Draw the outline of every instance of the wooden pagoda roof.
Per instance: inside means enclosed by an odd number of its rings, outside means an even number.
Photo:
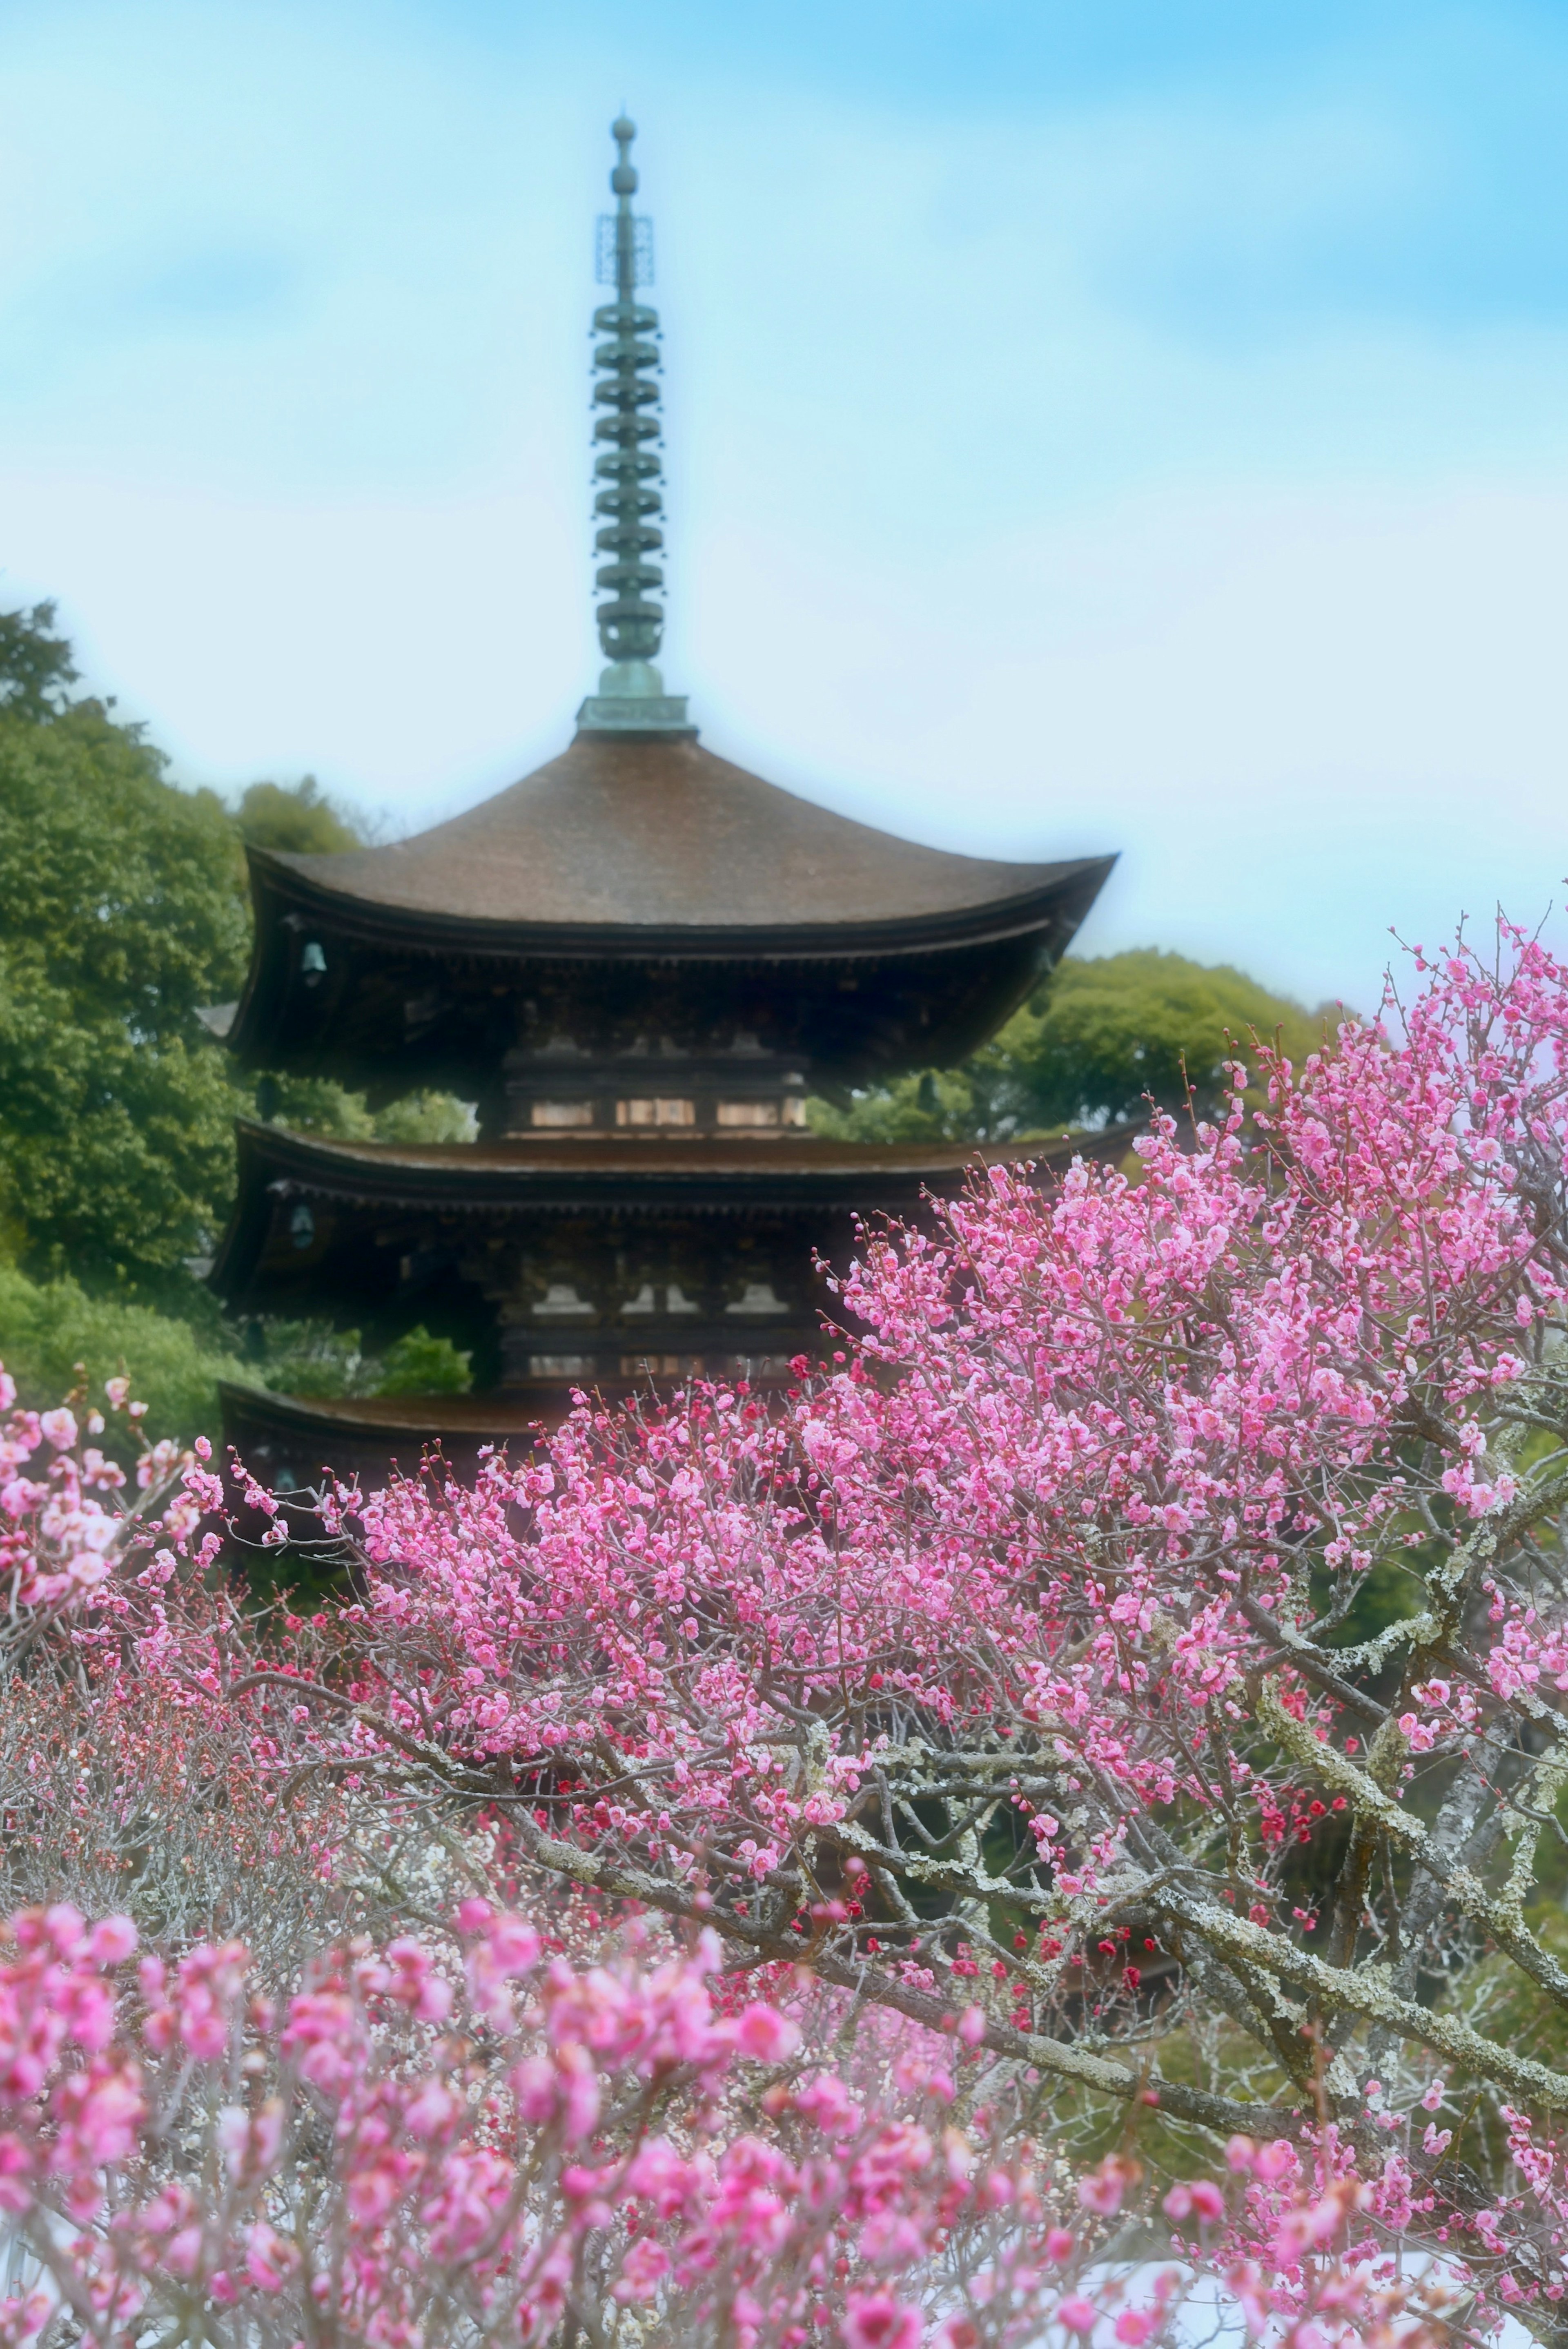
[[[758,948],[796,935],[802,944],[904,932],[918,939],[1006,934],[1038,922],[1042,904],[1078,882],[1091,900],[1113,859],[1020,864],[975,858],[923,846],[830,812],[716,756],[690,737],[625,738],[582,732],[561,756],[470,811],[399,843],[318,856],[253,850],[253,866],[284,894],[377,927],[450,944],[508,933],[576,937],[719,940]]]

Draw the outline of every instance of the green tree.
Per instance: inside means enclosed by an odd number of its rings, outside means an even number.
[[[246,844],[285,853],[308,854],[337,853],[365,845],[369,833],[359,818],[322,792],[315,776],[306,775],[297,786],[286,787],[266,780],[249,786],[242,795],[235,819],[241,837]]]
[[[98,701],[64,699],[69,652],[39,628],[40,606],[0,631],[0,1244],[25,1271],[141,1295],[180,1288],[181,1257],[201,1249],[223,1217],[232,1185],[232,1086],[198,1017],[200,1007],[237,993],[249,945],[232,820],[215,793],[175,790],[139,729],[115,721]]]
[[[1203,967],[1173,953],[1144,948],[1108,957],[1067,960],[1042,991],[1013,1018],[981,1056],[979,1081],[992,1117],[1012,1115],[1021,1126],[1112,1123],[1140,1114],[1147,1096],[1171,1111],[1182,1108],[1190,1083],[1201,1113],[1211,1113],[1221,1101],[1226,1063],[1238,1056],[1253,1064],[1251,1038],[1279,1039],[1296,1062],[1322,1046],[1334,1017],[1328,1006],[1315,1014],[1270,993],[1231,966]]]
[[[867,1089],[837,1104],[816,1098],[808,1103],[809,1121],[813,1131],[834,1139],[871,1143],[964,1142],[988,1138],[987,1116],[971,1062],[956,1070],[931,1070],[901,1077],[883,1086]]]
[[[407,1143],[472,1140],[478,1128],[470,1107],[446,1092],[421,1091],[396,1100],[372,1112],[362,1094],[351,1092],[331,1080],[277,1073],[263,1080],[268,1115],[294,1130],[353,1141],[377,1140]],[[289,853],[334,854],[366,845],[370,831],[358,816],[322,793],[315,777],[307,775],[294,788],[265,781],[250,786],[242,796],[234,821],[244,843]]]
[[[78,678],[68,640],[53,635],[57,606],[47,600],[30,608],[0,614],[0,709],[35,723],[45,722],[70,705],[69,686]]]
[[[478,1132],[477,1117],[473,1106],[445,1092],[421,1091],[389,1102],[371,1114],[377,1140],[410,1144],[474,1141]]]
[[[383,1395],[468,1392],[471,1387],[471,1353],[459,1350],[446,1337],[434,1337],[421,1325],[418,1325],[387,1348],[376,1392]]]
[[[1331,1036],[1336,1015],[1329,1006],[1315,1013],[1269,992],[1231,967],[1204,967],[1172,953],[1143,948],[1107,957],[1068,960],[981,1051],[958,1070],[914,1074],[838,1105],[812,1103],[811,1123],[820,1132],[859,1140],[1024,1139],[1138,1117],[1148,1097],[1173,1112],[1182,1109],[1189,1082],[1200,1114],[1211,1113],[1221,1098],[1225,1063],[1237,1056],[1253,1063],[1252,1038],[1278,1039],[1297,1063]]]
[[[243,1380],[253,1374],[221,1332],[212,1335],[186,1320],[115,1298],[92,1298],[70,1277],[35,1284],[14,1268],[0,1263],[0,1359],[16,1382],[23,1404],[39,1410],[52,1408],[76,1385],[79,1367],[86,1375],[89,1400],[103,1407],[103,1381],[113,1375],[130,1374],[137,1399],[147,1402],[149,1433],[186,1442],[201,1433],[217,1442],[221,1433],[216,1390],[219,1379]],[[128,1462],[135,1454],[124,1443],[124,1422],[109,1422]]]
[[[232,1118],[256,1102],[201,1021],[202,1009],[238,995],[251,935],[241,843],[327,853],[362,844],[364,831],[307,778],[295,788],[257,783],[232,811],[212,792],[178,790],[139,728],[117,722],[103,703],[69,695],[77,676],[68,642],[55,634],[52,605],[0,615],[0,1350],[31,1404],[55,1402],[84,1363],[91,1384],[129,1367],[160,1433],[217,1433],[216,1381],[244,1376],[312,1393],[374,1393],[384,1380],[462,1392],[469,1365],[447,1342],[416,1330],[380,1360],[325,1322],[229,1325],[196,1275],[229,1211],[233,1182]],[[274,1111],[301,1130],[408,1143],[472,1138],[473,1112],[449,1094],[422,1092],[370,1111],[362,1096],[324,1080],[272,1080]]]
[[[372,1112],[363,1093],[350,1091],[332,1080],[284,1073],[260,1081],[256,1090],[265,1102],[267,1119],[294,1131],[350,1142],[377,1141],[407,1144],[472,1141],[478,1132],[474,1109],[449,1092],[417,1091]]]

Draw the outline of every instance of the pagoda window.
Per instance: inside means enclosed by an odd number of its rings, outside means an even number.
[[[596,1367],[593,1357],[589,1355],[557,1353],[535,1353],[527,1358],[529,1372],[532,1375],[550,1378],[573,1377],[591,1374]]]
[[[658,1292],[652,1282],[644,1282],[622,1309],[624,1318],[652,1317],[659,1311]],[[696,1316],[701,1312],[700,1304],[686,1296],[679,1284],[671,1282],[665,1288],[665,1311],[671,1317]]]
[[[635,1097],[616,1102],[616,1124],[621,1127],[651,1128],[689,1128],[696,1123],[695,1102],[689,1098],[667,1097]]]
[[[592,1101],[534,1100],[530,1105],[530,1125],[536,1129],[582,1129],[593,1127],[593,1107]]]
[[[563,1282],[552,1282],[547,1285],[544,1297],[534,1303],[531,1309],[534,1319],[559,1320],[593,1319],[594,1308],[591,1302],[581,1299],[574,1285]]]
[[[719,1101],[717,1104],[717,1125],[721,1129],[749,1131],[776,1131],[781,1127],[798,1129],[806,1125],[805,1103],[802,1097],[793,1095],[763,1099]]]
[[[740,1299],[727,1305],[725,1310],[729,1317],[762,1318],[788,1312],[789,1307],[786,1301],[778,1298],[769,1280],[746,1282]]]
[[[760,1099],[720,1101],[716,1105],[716,1123],[720,1129],[745,1131],[776,1131],[780,1128],[803,1129],[807,1123],[804,1098],[798,1095]]]
[[[621,1376],[631,1377],[646,1375],[665,1376],[701,1376],[704,1371],[704,1358],[698,1355],[664,1354],[650,1353],[643,1355],[623,1355],[620,1363]]]

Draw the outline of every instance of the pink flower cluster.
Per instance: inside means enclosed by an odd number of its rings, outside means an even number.
[[[374,2343],[551,2339],[570,2315],[596,2332],[624,2309],[646,2309],[682,2341],[794,2349],[826,2331],[851,2349],[1019,2343],[1053,2320],[1086,2334],[1104,2317],[1133,2349],[1165,2331],[1184,2287],[1180,2265],[1154,2276],[1140,2308],[1096,2263],[1097,2244],[1142,2177],[1137,2165],[1113,2157],[1082,2184],[1078,2224],[1067,2225],[1025,2142],[999,2150],[943,2116],[953,2089],[907,2056],[878,2102],[799,2056],[799,2028],[766,2002],[719,2016],[709,1995],[717,1944],[651,1962],[640,1930],[618,1958],[580,1969],[548,1952],[535,1926],[472,1899],[445,1944],[409,1938],[337,1951],[281,2006],[256,1992],[240,1946],[196,1947],[174,1963],[144,1953],[123,1917],[88,1928],[68,1906],[13,1917],[0,1981],[0,2207],[36,2279],[0,2307],[0,2338],[22,2345],[44,2336],[63,2308],[88,2336],[108,2342],[205,2313],[230,2339],[280,2343],[328,2330]],[[1194,2227],[1226,2251],[1245,2206],[1202,2178],[1165,2197],[1181,2259]]]
[[[129,1381],[116,1378],[107,1381],[106,1399],[112,1413],[123,1414],[141,1450],[135,1478],[142,1498],[132,1506],[123,1497],[128,1483],[125,1469],[95,1444],[81,1445],[82,1435],[102,1436],[107,1425],[102,1413],[91,1410],[81,1425],[68,1406],[43,1413],[16,1409],[15,1383],[0,1364],[0,1413],[10,1416],[0,1429],[0,1568],[12,1610],[71,1608],[107,1584],[119,1563],[151,1525],[160,1525],[165,1539],[182,1545],[222,1496],[217,1480],[198,1468],[196,1456],[166,1441],[152,1445],[140,1430],[146,1406],[129,1402]],[[196,1450],[205,1459],[211,1450],[203,1437]],[[26,1636],[30,1642],[36,1626],[29,1617]]]

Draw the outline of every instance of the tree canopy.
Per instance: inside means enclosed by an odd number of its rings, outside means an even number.
[[[327,853],[360,844],[364,832],[307,777],[297,788],[258,782],[232,809],[213,792],[176,787],[157,748],[102,701],[70,694],[78,673],[47,603],[0,616],[0,1334],[30,1402],[57,1395],[78,1359],[101,1378],[134,1358],[164,1423],[184,1434],[215,1431],[215,1380],[241,1373],[240,1339],[199,1282],[200,1265],[227,1217],[233,1190],[233,1117],[256,1112],[253,1085],[238,1079],[200,1013],[238,994],[248,961],[251,923],[242,843]],[[366,1137],[449,1141],[472,1134],[472,1112],[445,1093],[418,1092],[371,1112],[361,1097],[330,1082],[282,1079],[275,1088],[284,1119],[303,1129]],[[315,1377],[367,1392],[407,1364],[362,1350],[357,1334],[290,1324],[268,1334],[264,1373],[273,1384]],[[434,1371],[448,1387],[466,1381],[466,1368],[449,1346]]]
[[[26,635],[12,628],[0,651],[22,645],[12,672],[18,689],[0,705],[0,1226],[8,1252],[25,1269],[150,1295],[177,1285],[182,1257],[200,1249],[223,1214],[232,1182],[233,1086],[198,1016],[201,1006],[235,996],[244,973],[249,934],[231,818],[215,793],[172,789],[157,750],[94,700],[51,705],[42,660],[29,662]]]
[[[1173,953],[1141,948],[1102,958],[1068,958],[987,1045],[959,1069],[920,1072],[858,1096],[847,1105],[813,1104],[812,1120],[819,1131],[860,1140],[977,1139],[997,1141],[1115,1123],[1140,1115],[1148,1098],[1172,1112],[1185,1108],[1189,1083],[1198,1114],[1212,1114],[1223,1092],[1225,1064],[1235,1056],[1255,1064],[1254,1035],[1298,1062],[1321,1045],[1338,1018],[1331,1006],[1315,1013],[1272,994],[1231,967],[1203,967]]]
[[[358,818],[322,792],[315,776],[307,774],[297,786],[288,787],[265,780],[247,787],[240,801],[235,820],[241,837],[248,845],[294,854],[336,853],[364,845],[368,833]]]
[[[53,634],[57,606],[47,600],[31,607],[0,614],[0,709],[36,723],[59,714],[71,702],[67,688],[78,678],[69,641]]]

